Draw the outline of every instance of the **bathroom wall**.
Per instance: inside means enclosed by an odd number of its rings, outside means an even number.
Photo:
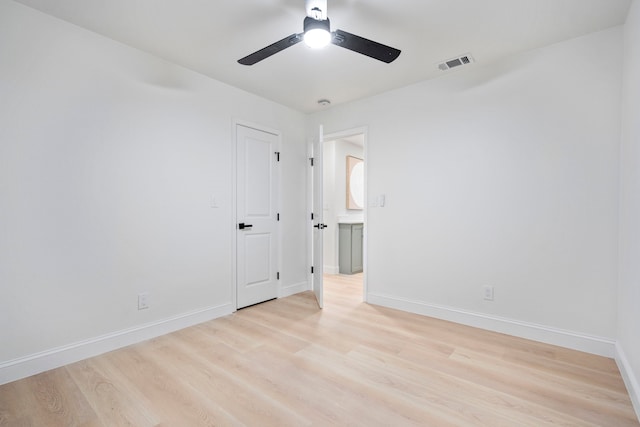
[[[325,141],[324,146],[323,171],[324,175],[323,186],[324,207],[323,211],[324,223],[328,225],[324,235],[324,272],[330,274],[338,274],[338,219],[342,217],[363,218],[363,210],[349,210],[346,206],[347,191],[346,186],[346,155],[364,159],[364,146],[343,140]]]

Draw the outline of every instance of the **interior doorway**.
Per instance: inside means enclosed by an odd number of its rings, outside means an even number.
[[[348,286],[353,290],[357,287],[361,300],[366,300],[366,183],[366,129],[357,129],[348,131],[324,135],[323,153],[323,221],[327,226],[323,238],[323,272],[328,286]]]

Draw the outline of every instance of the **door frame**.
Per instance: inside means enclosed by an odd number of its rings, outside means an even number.
[[[369,208],[368,199],[368,178],[369,162],[367,161],[368,155],[368,126],[360,126],[362,127],[351,128],[344,130],[332,132],[323,132],[323,139],[321,148],[324,148],[324,143],[357,135],[363,135],[364,145],[364,205],[363,216],[364,220],[363,243],[363,302],[367,302],[368,276],[368,212]],[[308,186],[307,209],[308,214],[307,219],[310,221],[310,215],[312,211],[312,207],[314,190],[312,182],[309,178],[313,172],[308,163]],[[309,266],[313,265],[313,260],[312,256],[313,252],[313,228],[309,227],[311,231],[309,231],[308,252]],[[312,285],[312,276],[308,270],[309,281],[308,285],[310,290]],[[311,139],[306,145],[311,146]]]
[[[234,118],[231,125],[231,142],[230,147],[232,160],[231,165],[231,175],[232,213],[229,228],[231,235],[231,254],[232,258],[231,267],[231,278],[230,289],[233,312],[237,311],[237,292],[238,288],[237,277],[237,236],[236,227],[238,223],[237,212],[237,199],[238,195],[237,190],[237,127],[242,126],[250,128],[275,135],[277,137],[276,148],[278,152],[281,152],[282,142],[282,132],[276,129],[252,122]],[[282,272],[282,233],[279,220],[276,227],[277,239],[277,249],[276,251],[278,272]],[[281,178],[281,168],[277,167],[275,171],[276,187],[276,210],[281,213],[281,195],[282,191]],[[281,292],[281,281],[278,279],[278,298]]]

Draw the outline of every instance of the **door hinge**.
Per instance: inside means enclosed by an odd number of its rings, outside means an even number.
[[[281,214],[277,213],[277,221],[280,221],[280,215]]]
[[[277,280],[280,280],[280,272],[277,272],[276,277]]]
[[[314,165],[314,158],[312,157],[310,158],[309,158],[311,166],[313,167]]]
[[[314,218],[314,213],[311,213],[311,219],[313,222]]]
[[[311,266],[311,274],[314,274],[314,268],[315,267]]]
[[[277,162],[280,162],[280,154],[282,154],[278,151],[275,152],[276,156]]]

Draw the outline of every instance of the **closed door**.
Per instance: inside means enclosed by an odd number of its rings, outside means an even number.
[[[236,253],[237,270],[236,274],[237,308],[241,308],[275,298],[277,297],[277,267],[278,263],[277,256],[278,231],[277,222],[277,176],[276,172],[278,135],[240,125],[237,125],[236,132],[237,168],[237,198]]]

